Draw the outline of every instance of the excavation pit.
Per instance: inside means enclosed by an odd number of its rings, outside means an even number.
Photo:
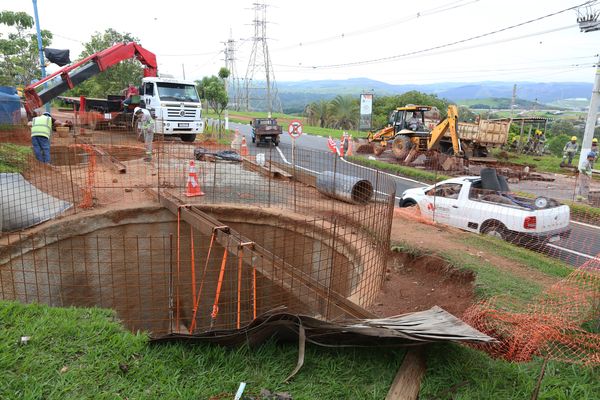
[[[215,329],[227,329],[250,323],[255,315],[283,306],[289,311],[329,320],[353,316],[335,303],[341,299],[356,303],[358,310],[367,305],[364,291],[380,280],[381,273],[373,273],[376,267],[367,238],[356,232],[345,235],[324,221],[303,221],[302,216],[286,215],[249,207],[220,207],[212,205],[204,210],[209,215],[260,247],[273,258],[260,263],[249,255],[250,246],[245,254],[225,253],[225,248],[211,237],[195,229],[166,209],[158,206],[111,211],[91,216],[64,219],[28,236],[13,235],[2,249],[0,264],[2,298],[30,302],[40,302],[55,306],[111,307],[130,330],[149,330],[154,336],[175,332],[200,332]]]

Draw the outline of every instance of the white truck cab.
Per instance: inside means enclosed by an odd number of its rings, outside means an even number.
[[[196,134],[203,133],[204,127],[201,104],[194,82],[162,77],[145,77],[142,81],[140,96],[142,106],[149,110],[155,121],[155,133],[166,135],[175,135],[180,137],[182,141],[192,142],[196,139]]]

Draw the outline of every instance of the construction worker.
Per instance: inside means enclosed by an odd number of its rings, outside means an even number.
[[[541,155],[543,155],[545,146],[546,139],[545,134],[542,130],[536,129],[534,137],[533,150],[534,154]]]
[[[134,113],[135,117],[135,123],[139,124],[139,138],[144,140],[145,146],[145,155],[144,162],[152,162],[152,144],[154,136],[154,120],[150,113],[147,109],[140,108],[136,108]]]
[[[592,177],[593,163],[597,153],[590,151],[579,169],[578,193],[576,198],[578,201],[582,201],[588,198],[590,184]]]
[[[133,96],[138,96],[139,94],[139,90],[135,87],[133,83],[129,83],[128,87],[122,91],[122,94],[126,97],[123,101],[123,105],[125,109],[130,105],[133,99]]]
[[[407,125],[408,129],[415,131],[417,131],[422,124],[421,120],[418,116],[417,112],[413,112],[412,117],[407,121]]]
[[[592,140],[591,151],[595,153],[595,160],[593,161],[597,161],[600,154],[600,151],[598,145],[598,140],[597,138],[593,138]]]
[[[571,166],[572,165],[572,161],[574,157],[578,150],[577,136],[572,136],[570,142],[566,143],[563,149],[563,158],[561,162],[561,166],[565,164],[565,160],[569,160],[567,165]]]
[[[54,120],[49,112],[44,112],[43,115],[34,117],[31,122],[31,137],[33,150],[37,160],[43,163],[50,163],[50,140],[52,133]]]

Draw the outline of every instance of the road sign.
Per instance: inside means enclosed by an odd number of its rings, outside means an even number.
[[[288,127],[288,132],[290,136],[294,139],[296,139],[302,135],[303,131],[303,126],[300,120],[294,120],[292,121],[291,121]]]

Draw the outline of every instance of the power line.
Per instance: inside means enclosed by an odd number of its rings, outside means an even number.
[[[458,0],[446,4],[422,11],[417,12],[414,14],[401,19],[382,23],[376,25],[346,33],[342,33],[324,38],[305,42],[300,42],[296,44],[274,49],[274,51],[284,51],[292,49],[330,42],[332,41],[344,39],[348,37],[361,35],[391,28],[406,22],[427,16],[445,12],[454,9],[463,7],[481,1],[479,0],[472,0],[467,3],[461,4],[456,3],[462,3],[466,0]]]
[[[579,8],[586,5],[591,5],[597,2],[597,0],[591,0],[583,3],[532,19],[516,24],[482,34],[432,47],[391,56],[389,56],[373,59],[345,63],[324,65],[308,66],[298,66],[298,68],[311,69],[326,69],[337,68],[361,65],[366,65],[392,61],[393,60],[425,53],[468,42],[486,37],[500,33],[546,19],[560,14],[569,11]],[[566,26],[558,29],[556,30],[566,29]]]

